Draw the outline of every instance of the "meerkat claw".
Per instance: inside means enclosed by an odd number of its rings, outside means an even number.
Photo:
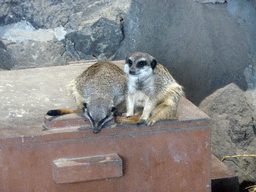
[[[148,125],[147,124],[145,120],[141,120],[140,122],[140,119],[137,123],[138,126],[144,124]]]
[[[150,126],[154,125],[156,121],[153,121],[149,119],[146,121],[146,123],[149,127]]]

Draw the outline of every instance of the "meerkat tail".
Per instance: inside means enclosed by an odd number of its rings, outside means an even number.
[[[121,116],[116,116],[114,117],[114,121],[117,123],[126,124],[130,123],[131,124],[137,124],[137,123],[140,118],[141,114],[140,114],[133,116],[129,117]]]
[[[75,113],[81,113],[82,111],[82,109],[78,110],[64,109],[58,109],[56,110],[49,110],[47,113],[47,115],[52,116],[56,116],[68,114]]]

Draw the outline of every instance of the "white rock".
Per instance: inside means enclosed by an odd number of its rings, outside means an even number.
[[[25,21],[22,21],[17,23],[4,26],[0,26],[0,38],[12,41],[13,42],[18,43],[25,42],[31,40],[43,42],[47,42],[52,41],[56,38],[59,41],[65,38],[66,32],[62,26],[54,29],[41,29],[35,30],[35,29],[29,22]]]

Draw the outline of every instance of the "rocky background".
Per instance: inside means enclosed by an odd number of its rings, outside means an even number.
[[[173,75],[185,88],[187,98],[197,105],[212,118],[212,152],[220,159],[225,155],[246,154],[256,154],[256,125],[255,120],[256,96],[256,2],[252,0],[167,0],[160,1],[152,0],[45,0],[38,1],[32,0],[0,0],[0,70],[11,70],[35,67],[42,67],[58,65],[66,65],[70,61],[85,59],[110,60],[124,59],[130,53],[136,51],[148,52],[154,56],[158,61],[166,66]],[[256,182],[256,170],[255,157],[241,157],[224,161],[238,174],[240,182],[247,180]]]

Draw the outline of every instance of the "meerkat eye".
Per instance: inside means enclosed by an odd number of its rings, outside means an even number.
[[[146,61],[141,61],[139,62],[138,62],[136,66],[138,67],[136,68],[141,68],[145,66],[147,64]]]
[[[116,107],[112,107],[111,110],[111,112],[115,112],[116,111]]]
[[[127,62],[129,66],[130,67],[131,67],[133,63],[132,60],[128,59]]]
[[[83,103],[83,107],[84,106],[82,109],[82,110],[84,114],[87,110],[87,103]]]

